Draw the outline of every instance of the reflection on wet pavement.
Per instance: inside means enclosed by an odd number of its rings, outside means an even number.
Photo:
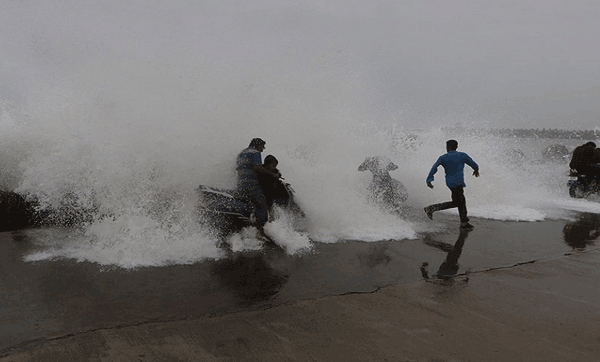
[[[239,252],[227,252],[226,257],[216,260],[210,259],[194,264],[124,269],[67,259],[56,259],[28,262],[23,257],[46,246],[37,237],[48,238],[48,234],[56,234],[57,244],[66,230],[44,230],[0,233],[0,323],[0,351],[10,346],[41,338],[51,338],[98,329],[208,315],[220,315],[240,310],[259,309],[292,301],[351,292],[372,291],[381,286],[399,282],[402,278],[415,279],[410,273],[411,267],[402,261],[402,242],[316,244],[314,250],[307,254],[291,256],[280,250],[273,249]]]
[[[56,259],[28,262],[23,259],[32,252],[42,252],[49,247],[60,247],[60,242],[68,237],[71,231],[47,229],[0,233],[0,350],[28,341],[80,333],[91,330],[160,321],[173,320],[259,309],[295,301],[349,293],[372,292],[386,285],[417,282],[423,280],[418,268],[424,260],[438,267],[430,279],[428,269],[423,271],[429,282],[435,280],[448,284],[455,280],[464,280],[464,270],[476,272],[565,254],[575,245],[588,248],[598,236],[600,227],[597,215],[583,215],[578,222],[566,225],[564,220],[539,223],[512,223],[478,220],[477,229],[471,232],[451,232],[425,233],[415,240],[391,240],[375,242],[347,241],[335,243],[316,243],[309,253],[294,255],[271,249],[228,253],[221,260],[208,259],[194,264],[139,268],[130,270],[67,259]],[[467,283],[457,283],[457,288],[466,287]],[[453,293],[450,288],[445,288],[443,292]]]
[[[448,278],[453,276],[457,274],[459,267],[458,260],[461,254],[466,240],[471,230],[460,230],[459,236],[457,241],[452,248],[448,254],[444,262],[440,266],[436,275],[440,278]]]
[[[366,265],[372,269],[380,265],[385,266],[389,264],[392,259],[391,256],[386,253],[390,245],[382,244],[377,244],[370,246],[367,253],[362,253],[356,254],[361,263]]]
[[[594,244],[595,240],[600,236],[600,215],[591,213],[583,213],[576,221],[566,224],[563,229],[563,238],[565,243],[575,249],[581,250],[586,248],[586,246]]]
[[[445,259],[441,264],[438,270],[434,275],[430,277],[428,269],[429,264],[426,262],[422,264],[420,270],[423,278],[425,279],[436,278],[445,280],[449,280],[458,274],[459,267],[458,261],[462,252],[466,240],[469,234],[473,230],[465,230],[461,229],[456,243],[453,245],[441,242],[436,242],[432,240],[426,240],[425,243],[430,246],[437,248],[448,253]]]
[[[271,267],[262,254],[258,254],[249,256],[243,255],[238,255],[215,262],[212,268],[213,276],[229,289],[244,302],[248,304],[252,304],[267,300],[274,296],[287,281],[289,277]]]

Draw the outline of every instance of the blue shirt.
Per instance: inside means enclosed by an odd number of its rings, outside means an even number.
[[[434,179],[434,175],[441,164],[444,167],[446,175],[446,185],[450,188],[461,186],[466,187],[464,180],[464,165],[466,164],[470,166],[474,171],[478,171],[479,169],[478,165],[465,153],[452,150],[439,157],[429,173],[426,182],[432,182]]]
[[[246,148],[238,155],[236,164],[236,169],[238,173],[238,185],[247,184],[258,184],[258,174],[254,169],[254,165],[262,165],[262,160],[261,153],[257,149],[251,148]]]

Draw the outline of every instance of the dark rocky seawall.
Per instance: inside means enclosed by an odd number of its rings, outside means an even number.
[[[15,192],[0,190],[0,231],[10,231],[35,226],[41,219],[41,215],[36,210],[36,203],[29,201],[23,196]]]

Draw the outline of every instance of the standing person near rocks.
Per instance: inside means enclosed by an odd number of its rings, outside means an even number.
[[[446,145],[447,153],[439,157],[431,169],[426,180],[427,187],[433,188],[434,175],[440,165],[444,167],[445,172],[446,184],[451,192],[452,201],[426,206],[424,210],[429,218],[433,219],[433,212],[458,207],[461,224],[460,229],[474,229],[473,225],[469,224],[469,220],[467,213],[466,200],[464,194],[464,187],[466,187],[464,180],[464,165],[467,164],[474,170],[473,175],[479,178],[479,166],[470,156],[465,153],[457,151],[458,143],[456,140],[447,140]]]

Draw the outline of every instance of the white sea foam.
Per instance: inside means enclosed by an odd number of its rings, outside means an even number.
[[[29,254],[24,257],[25,262],[34,262],[54,259],[56,256],[57,258],[56,253],[51,250],[47,250],[47,251],[38,252],[34,252]]]
[[[65,234],[64,230],[54,233],[51,228],[43,236],[34,238],[42,241],[42,245],[48,245],[48,249],[25,257],[25,261],[35,261],[48,260],[56,258],[66,258],[106,265],[117,265],[124,268],[130,268],[154,266],[161,266],[173,264],[190,264],[208,258],[218,258],[224,255],[223,251],[216,247],[216,241],[200,231],[194,234],[187,230],[164,229],[164,225],[157,225],[156,221],[142,216],[132,216],[127,218],[121,218],[117,220],[107,219],[96,222],[83,231],[75,230]]]
[[[495,206],[483,207],[471,207],[469,210],[469,214],[473,217],[478,217],[488,219],[512,221],[525,221],[532,222],[545,220],[546,216],[543,212],[530,208],[511,205],[493,205]]]
[[[448,130],[436,125],[463,123],[467,131],[472,124],[497,124],[499,114],[457,112],[438,106],[420,113],[394,95],[382,96],[380,78],[369,72],[371,62],[358,56],[361,44],[354,44],[346,33],[314,43],[314,35],[302,52],[287,38],[272,37],[272,29],[263,29],[263,22],[249,21],[261,11],[245,12],[222,3],[212,11],[197,7],[183,13],[165,3],[164,12],[147,6],[148,15],[132,16],[117,3],[97,8],[74,4],[53,14],[58,18],[13,28],[11,64],[23,64],[22,74],[25,80],[2,90],[0,102],[0,185],[38,199],[42,208],[70,210],[59,217],[84,219],[83,232],[56,239],[47,249],[25,257],[31,261],[62,257],[124,267],[151,266],[189,263],[222,256],[216,240],[196,222],[194,189],[200,184],[229,188],[235,184],[234,159],[254,136],[267,140],[266,154],[277,156],[281,172],[296,190],[297,199],[307,216],[307,225],[299,232],[283,217],[265,228],[290,255],[310,249],[312,242],[365,241],[415,239],[417,231],[445,226],[430,222],[422,211],[424,205],[450,200],[441,168],[436,175],[434,191],[425,186],[425,177],[438,156],[444,153],[446,139],[457,138],[460,150],[468,153],[481,165],[481,178],[473,178],[467,166],[465,192],[471,216],[499,220],[536,221],[562,216],[561,210],[598,212],[597,203],[567,198],[566,177],[567,165],[541,162],[541,150],[549,144],[562,143],[571,149],[581,141],[512,139],[469,134],[464,130]],[[390,214],[369,203],[365,194],[370,174],[356,171],[365,156],[384,155],[400,167],[390,174],[407,186],[409,197],[406,214]],[[229,238],[233,251],[255,250],[261,244],[249,230]],[[51,0],[31,8],[41,12],[67,5]],[[271,4],[267,7],[275,14],[287,14],[285,6]],[[15,14],[28,15],[26,6],[14,7]],[[157,18],[168,21],[169,30],[157,26]],[[306,26],[304,30],[313,35],[318,27]],[[345,30],[350,31],[356,27],[348,20]],[[315,13],[307,10],[305,21]],[[76,31],[63,24],[76,25]]]
[[[310,250],[312,247],[312,243],[307,233],[301,229],[303,229],[301,221],[296,219],[293,214],[287,212],[276,206],[274,208],[275,219],[271,222],[267,223],[265,227],[265,233],[270,237],[289,254],[295,254]]]
[[[257,236],[257,229],[253,227],[248,227],[243,229],[239,232],[231,235],[227,238],[227,242],[230,246],[233,252],[258,250],[262,249],[263,243]]]
[[[555,200],[556,202],[556,206],[568,210],[591,213],[600,214],[600,199],[596,196],[591,195],[588,199],[577,199],[567,198]]]
[[[473,178],[467,166],[465,173],[468,186],[465,190],[470,216],[498,220],[533,222],[563,216],[559,210],[599,212],[598,202],[570,199],[567,194],[565,164],[540,164],[536,154],[544,145],[544,141],[532,146],[527,140],[522,146],[530,158],[517,167],[505,159],[490,157],[489,142],[496,145],[492,152],[500,153],[505,139],[464,137],[438,131],[411,134],[419,140],[408,145],[397,141],[406,137],[405,131],[380,128],[379,132],[354,138],[346,131],[343,143],[317,137],[308,145],[301,139],[290,138],[288,143],[268,142],[269,151],[279,157],[281,170],[296,191],[297,200],[306,213],[306,226],[299,232],[290,221],[282,217],[267,225],[266,232],[291,255],[309,249],[313,242],[367,241],[414,239],[419,231],[445,225],[430,222],[421,211],[424,205],[450,200],[450,193],[444,183],[443,168],[437,172],[433,191],[426,187],[424,179],[436,158],[443,153],[445,138],[460,138],[459,148],[467,152],[481,165],[481,177]],[[28,256],[30,261],[61,257],[129,268],[133,267],[191,263],[207,258],[217,258],[222,255],[208,230],[201,230],[195,220],[195,186],[200,183],[230,187],[235,176],[232,169],[236,151],[232,145],[226,147],[231,150],[216,163],[219,167],[204,165],[187,151],[187,146],[173,140],[159,152],[152,152],[149,145],[128,140],[129,144],[106,148],[100,142],[73,147],[73,143],[54,145],[61,152],[41,153],[22,162],[24,171],[19,190],[36,196],[52,207],[58,205],[68,196],[82,209],[95,208],[96,216],[85,228],[85,234],[40,254]],[[410,192],[407,206],[417,211],[413,214],[392,214],[369,203],[365,190],[371,175],[356,171],[364,155],[387,154],[400,168],[391,175],[402,181]],[[228,241],[234,251],[257,250],[262,246],[253,229],[231,236]],[[190,164],[195,164],[194,171],[190,173]]]

